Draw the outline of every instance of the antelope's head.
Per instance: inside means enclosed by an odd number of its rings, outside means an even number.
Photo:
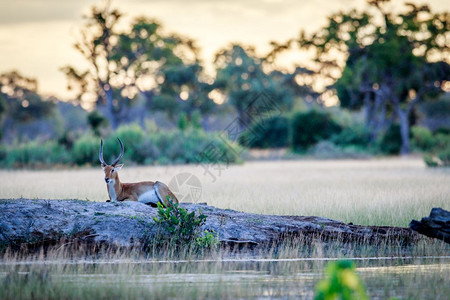
[[[124,153],[124,148],[123,144],[119,138],[118,137],[119,144],[120,142],[121,151],[120,155],[115,159],[113,163],[109,165],[104,161],[103,156],[103,140],[101,140],[101,143],[99,153],[99,159],[101,163],[101,166],[105,173],[105,182],[108,184],[114,184],[116,181],[118,177],[117,171],[119,171],[123,166],[123,164],[118,164]]]

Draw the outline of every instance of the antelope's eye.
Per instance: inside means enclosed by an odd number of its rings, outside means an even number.
[[[112,169],[111,172],[112,173],[116,170]]]

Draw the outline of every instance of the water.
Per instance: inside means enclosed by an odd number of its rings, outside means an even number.
[[[328,263],[338,259],[332,258],[311,259],[307,258],[284,259],[244,258],[226,258],[228,259],[188,260],[75,260],[28,261],[0,262],[0,279],[5,278],[13,272],[20,278],[33,278],[31,274],[45,274],[45,284],[61,285],[66,291],[68,287],[79,289],[72,292],[76,295],[85,289],[110,290],[113,298],[118,292],[122,295],[131,295],[130,298],[145,296],[181,298],[298,298],[311,299],[314,295],[314,287],[323,276],[323,270]],[[428,299],[450,299],[450,256],[424,257],[391,257],[351,258],[358,266],[356,270],[372,299],[385,299],[390,297]],[[36,285],[38,289],[43,287]]]

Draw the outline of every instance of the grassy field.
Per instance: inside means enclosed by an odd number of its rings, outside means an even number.
[[[220,171],[211,168],[212,175],[206,174],[201,166],[133,167],[125,167],[119,172],[122,182],[129,182],[145,180],[158,180],[168,184],[175,175],[182,173],[191,173],[198,177],[202,186],[202,195],[200,201],[219,207],[266,214],[297,215],[312,215],[326,217],[356,224],[408,226],[410,221],[428,215],[432,207],[440,207],[450,210],[450,169],[427,169],[420,158],[399,159],[391,159],[320,161],[299,161],[249,162],[242,165],[232,165]],[[102,171],[100,167],[88,169],[31,171],[27,170],[0,170],[0,198],[88,199],[94,201],[104,201],[108,198]]]
[[[80,248],[56,247],[48,252],[24,253],[7,251],[0,255],[0,299],[167,299],[236,299],[278,299],[313,299],[314,287],[323,275],[324,266],[331,261],[343,258],[356,260],[357,270],[371,299],[387,299],[394,296],[403,299],[446,299],[450,292],[450,246],[441,241],[425,239],[408,249],[397,245],[366,246],[333,244],[316,244],[306,247],[302,241],[256,252],[236,254],[219,249],[209,253],[145,254],[138,252],[100,252],[94,256],[88,255]],[[212,170],[215,178],[205,173],[201,166],[125,167],[120,173],[122,181],[158,180],[169,183],[176,174],[191,173],[198,177],[202,186],[201,202],[220,207],[259,213],[295,215],[316,215],[358,224],[407,226],[411,219],[418,219],[429,214],[432,207],[450,208],[450,169],[427,169],[420,159],[376,159],[368,160],[251,162],[226,168],[220,171]],[[106,201],[107,194],[102,171],[100,167],[68,170],[33,171],[25,170],[0,170],[0,198],[13,198],[88,199],[92,201]],[[186,194],[189,190],[184,186],[181,191]]]

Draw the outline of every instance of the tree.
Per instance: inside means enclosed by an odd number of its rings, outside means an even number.
[[[53,113],[54,103],[50,101],[47,101],[40,96],[37,91],[38,85],[36,80],[22,75],[16,71],[12,71],[6,73],[0,74],[0,121],[2,132],[12,130],[20,123],[28,123],[32,121],[48,117]]]
[[[175,116],[181,111],[186,113],[189,120],[196,111],[205,114],[209,113],[217,106],[208,94],[214,87],[204,79],[203,68],[198,61],[190,64],[180,63],[176,65],[167,66],[161,69],[159,74],[163,78],[163,82],[160,84],[159,91],[155,98],[155,108],[162,109],[168,111],[170,116]]]
[[[268,74],[264,72],[263,59],[258,57],[255,53],[253,48],[234,44],[227,48],[223,49],[217,53],[214,61],[217,73],[214,88],[220,91],[227,96],[227,103],[235,109],[239,117],[240,125],[245,126],[249,125],[250,120],[245,110],[254,99],[255,96],[262,92],[269,94],[271,98],[275,100],[278,106],[283,110],[287,110],[292,107],[293,97],[291,90],[284,86],[291,78],[287,78],[282,72],[272,72]]]
[[[80,39],[74,45],[75,49],[84,56],[89,65],[88,70],[82,72],[71,66],[66,66],[62,68],[68,79],[68,90],[76,90],[77,98],[82,102],[95,106],[104,106],[106,115],[111,125],[114,129],[118,126],[120,109],[118,101],[114,101],[114,92],[112,83],[114,75],[114,62],[111,58],[113,52],[113,48],[117,42],[117,35],[116,28],[118,23],[122,16],[121,12],[110,7],[109,1],[102,7],[93,6],[90,13],[84,16],[86,23],[80,34]]]
[[[174,34],[166,34],[161,30],[161,26],[157,21],[142,17],[135,18],[129,29],[122,32],[115,30],[123,14],[115,9],[110,8],[109,1],[102,7],[93,7],[90,14],[85,17],[87,21],[81,33],[81,40],[75,44],[75,48],[84,56],[89,63],[89,70],[82,72],[69,65],[63,68],[69,80],[69,89],[76,89],[78,98],[84,102],[92,101],[93,105],[103,109],[112,127],[116,128],[125,118],[128,107],[139,98],[144,99],[146,105],[138,111],[142,122],[147,109],[162,109],[174,115],[181,109],[189,110],[194,108],[207,110],[212,101],[207,102],[205,95],[208,91],[200,80],[203,70],[198,59],[198,50],[193,41]]]
[[[54,106],[52,102],[44,100],[37,92],[37,81],[31,78],[25,77],[16,71],[0,74],[0,97],[2,103],[0,106],[1,111],[17,121],[24,122],[28,122],[32,120],[46,117],[50,115]]]
[[[118,45],[114,49],[113,60],[117,63],[118,74],[126,80],[125,93],[129,96],[139,94],[147,100],[148,107],[164,110],[172,116],[176,115],[179,111],[183,111],[190,115],[195,109],[204,112],[209,111],[214,103],[207,96],[209,85],[200,79],[204,78],[202,66],[198,58],[199,50],[194,41],[176,34],[164,34],[161,25],[155,20],[139,17],[133,22],[130,32],[120,33]]]
[[[312,48],[315,52],[314,61],[317,67],[317,73],[331,81],[328,88],[336,92],[342,106],[352,109],[365,108],[366,124],[371,130],[373,140],[396,119],[401,127],[402,147],[401,151],[404,155],[409,152],[409,136],[410,120],[417,103],[431,100],[444,92],[443,84],[450,79],[449,50],[450,13],[432,13],[428,7],[408,4],[403,12],[395,14],[388,9],[388,0],[374,0],[369,2],[375,14],[353,10],[347,13],[339,13],[330,17],[327,25],[311,35],[301,34],[297,42],[304,49]]]

